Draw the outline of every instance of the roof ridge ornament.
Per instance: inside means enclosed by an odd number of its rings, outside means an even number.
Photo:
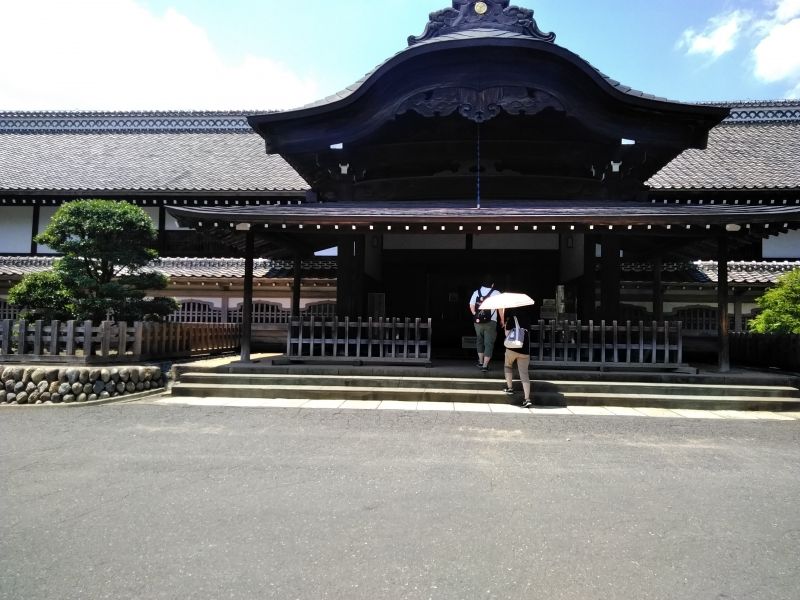
[[[453,6],[431,13],[424,31],[420,36],[409,36],[408,41],[409,46],[451,33],[473,29],[495,29],[525,35],[544,42],[554,42],[556,37],[554,33],[545,33],[540,30],[533,16],[533,10],[510,5],[510,0],[453,0]]]

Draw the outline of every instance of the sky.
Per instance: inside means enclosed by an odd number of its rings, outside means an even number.
[[[0,0],[0,110],[277,110],[300,106],[341,90],[408,45],[407,36],[422,34],[430,12],[452,5],[447,0]],[[630,87],[683,102],[800,99],[800,0],[512,0],[512,4],[532,9],[540,29],[557,34],[556,43],[571,50],[608,75]]]

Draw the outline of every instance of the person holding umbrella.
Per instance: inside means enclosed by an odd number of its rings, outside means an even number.
[[[525,308],[533,305],[534,301],[527,294],[513,293],[503,293],[486,300],[482,306],[487,309],[496,307],[500,312],[500,322],[503,326],[506,338],[504,344],[505,348],[504,373],[506,382],[505,393],[513,396],[513,367],[516,362],[523,389],[524,397],[522,407],[527,408],[532,407],[531,392],[531,385],[529,372],[530,354],[530,328],[532,321],[529,309]]]

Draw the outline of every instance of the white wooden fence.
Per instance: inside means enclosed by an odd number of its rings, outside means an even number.
[[[683,363],[682,322],[662,322],[626,321],[622,323],[601,321],[541,321],[531,327],[530,352],[532,362],[537,365],[555,366],[562,365],[574,365],[603,366],[608,365],[677,367]]]
[[[55,363],[134,362],[159,359],[185,357],[236,350],[240,346],[241,326],[237,324],[201,324],[136,322],[130,325],[124,322],[105,321],[98,326],[93,326],[91,321],[80,322],[76,321],[28,322],[24,320],[15,321],[7,319],[0,321],[0,362],[48,362]]]
[[[390,318],[344,319],[311,316],[303,319],[292,319],[289,325],[286,356],[293,360],[388,362],[393,363],[431,363],[432,335],[431,319]]]

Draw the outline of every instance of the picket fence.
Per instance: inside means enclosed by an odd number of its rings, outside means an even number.
[[[79,364],[102,363],[120,363],[186,357],[232,351],[240,347],[241,324],[171,323],[137,322],[129,325],[125,322],[104,321],[98,326],[94,326],[91,321],[48,321],[0,320],[0,362],[39,362]]]
[[[681,322],[609,321],[540,321],[531,327],[530,353],[533,364],[546,366],[569,365],[605,366],[611,365],[676,368],[683,364],[683,335]]]
[[[391,318],[331,318],[311,316],[307,318],[292,319],[289,325],[286,354],[290,360],[309,361],[344,361],[406,364],[410,363],[430,364],[432,353],[432,330],[431,319]]]

